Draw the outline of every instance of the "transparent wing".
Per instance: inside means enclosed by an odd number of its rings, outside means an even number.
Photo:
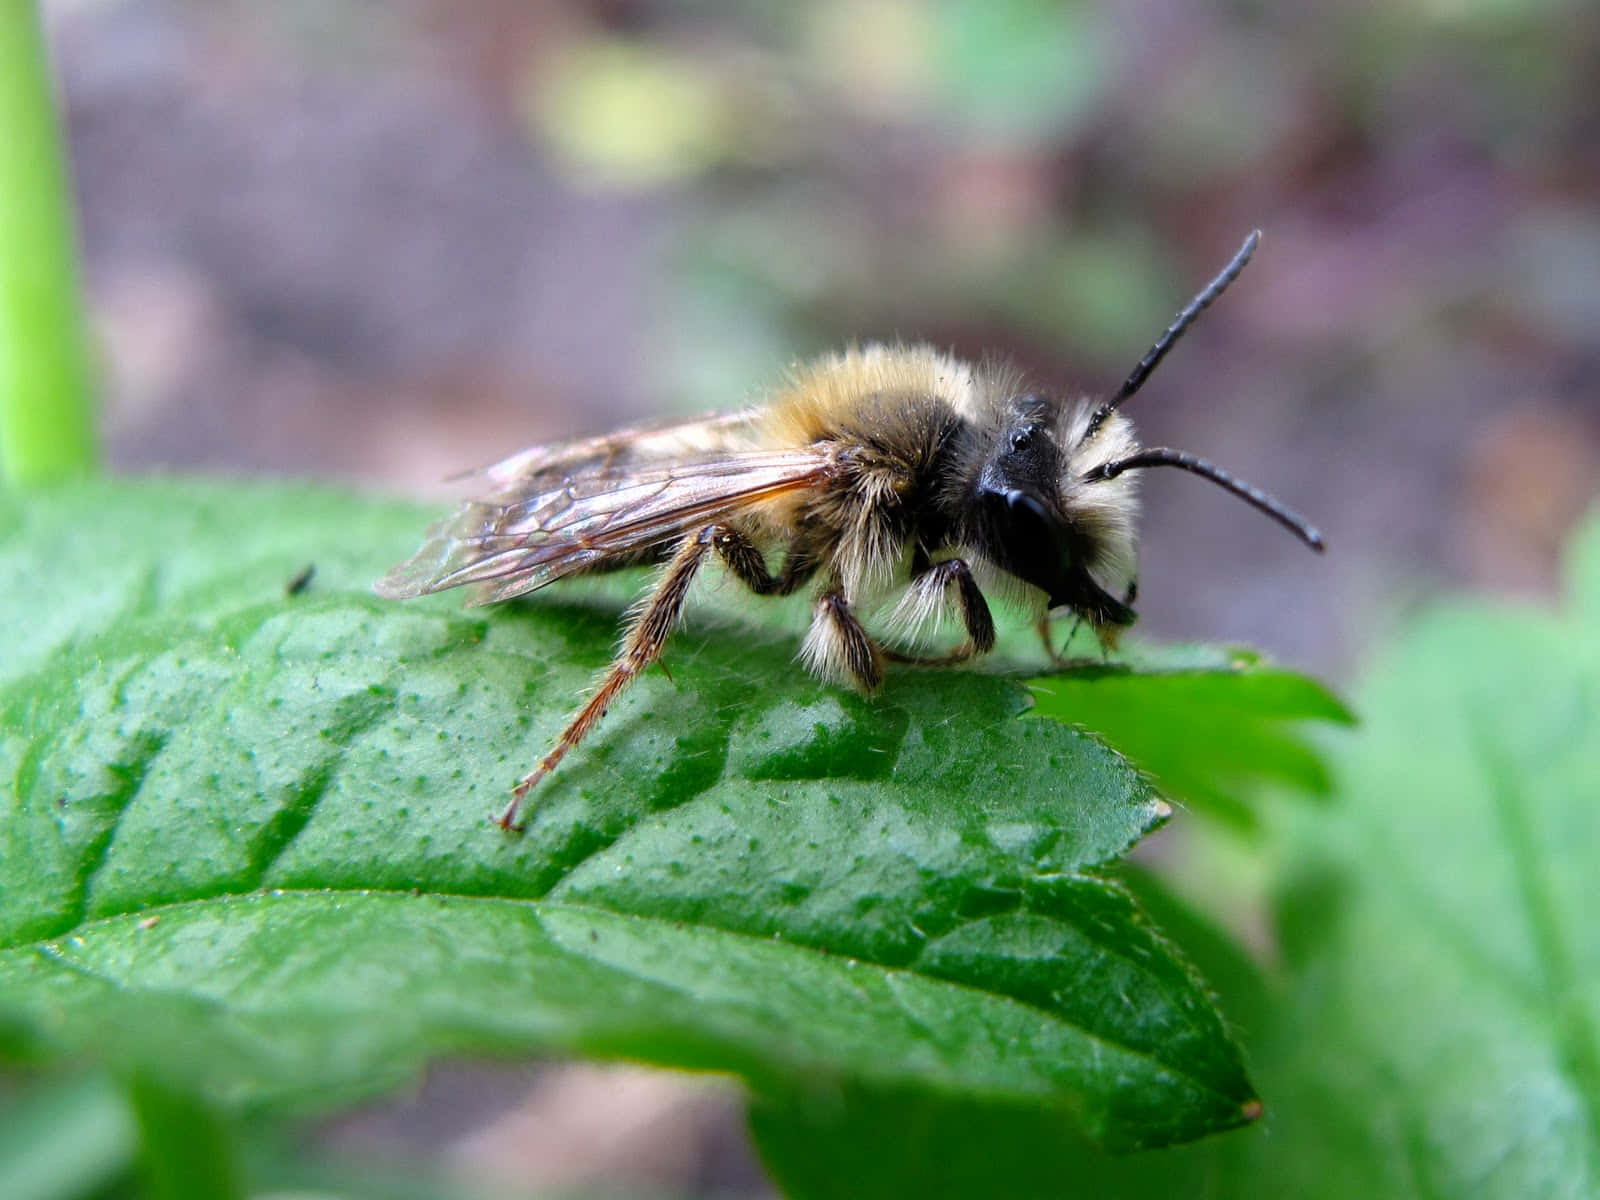
[[[637,427],[587,439],[532,447],[487,467],[458,476],[459,481],[476,490],[481,501],[509,503],[530,493],[556,488],[570,478],[580,476],[605,477],[621,476],[646,466],[665,467],[672,463],[704,461],[750,448],[750,434],[760,415],[755,409],[676,422]]]
[[[569,473],[546,465],[527,473],[522,492],[503,484],[486,500],[472,501],[428,530],[416,556],[392,569],[374,588],[386,598],[404,598],[464,585],[474,585],[470,603],[488,603],[526,593],[579,571],[642,556],[694,529],[792,492],[821,486],[831,474],[830,460],[824,454],[804,450],[727,453],[697,461],[651,466],[620,466],[612,460],[582,460],[589,464]]]

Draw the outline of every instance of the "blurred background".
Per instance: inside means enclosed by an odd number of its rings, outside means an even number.
[[[1129,407],[1146,441],[1200,452],[1273,492],[1323,526],[1331,549],[1321,560],[1220,491],[1174,471],[1148,478],[1139,630],[1150,637],[1245,641],[1342,684],[1392,627],[1426,597],[1462,587],[1553,598],[1560,541],[1600,488],[1600,10],[1584,0],[1406,0],[1386,5],[959,0],[556,3],[552,0],[48,0],[44,7],[59,75],[81,210],[87,291],[107,370],[104,423],[116,469],[296,474],[402,494],[433,494],[441,478],[535,442],[754,401],[791,362],[855,339],[926,339],[964,354],[1005,353],[1057,391],[1109,391],[1252,227],[1266,234],[1254,263]],[[441,1072],[413,1098],[354,1117],[319,1135],[341,1152],[432,1157],[456,1170],[581,1182],[597,1177],[694,1193],[760,1190],[760,1174],[739,1142],[736,1099],[706,1085],[561,1068],[527,1073]]]

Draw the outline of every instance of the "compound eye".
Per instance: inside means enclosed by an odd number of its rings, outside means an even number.
[[[1069,568],[1072,556],[1070,544],[1064,534],[1059,521],[1038,497],[1017,489],[1013,489],[1004,494],[1011,532],[1017,546],[1027,548],[1027,558],[1047,559],[1051,565],[1043,571],[1034,571],[1037,575]]]
[[[999,566],[1046,592],[1052,608],[1063,603],[1071,588],[1074,556],[1069,532],[1059,517],[1039,497],[1019,489],[1009,489],[997,498],[1003,500],[1005,511],[1002,544],[997,547]]]
[[[987,490],[981,498],[990,516],[988,554],[998,566],[1045,592],[1049,609],[1069,607],[1100,624],[1129,625],[1136,619],[1130,601],[1117,601],[1092,580],[1083,564],[1088,551],[1061,514],[1035,493],[1019,488]]]

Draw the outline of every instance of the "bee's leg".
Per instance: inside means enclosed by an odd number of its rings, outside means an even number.
[[[1066,640],[1063,646],[1063,650],[1070,645],[1073,640],[1082,626],[1084,619],[1081,613],[1075,615],[1074,619]]]
[[[731,573],[757,595],[789,595],[815,573],[816,565],[814,557],[796,548],[790,548],[779,574],[770,573],[764,553],[745,533],[730,525],[718,526],[713,536],[713,544]]]
[[[912,577],[906,597],[897,608],[894,616],[914,629],[939,612],[947,602],[948,589],[954,583],[957,608],[967,634],[967,641],[945,655],[923,656],[887,650],[884,654],[894,661],[923,665],[950,665],[990,651],[995,644],[996,632],[990,609],[967,563],[960,559],[949,559],[928,565]]]
[[[1130,580],[1125,590],[1122,602],[1125,608],[1131,609],[1138,596],[1138,582],[1136,578]],[[1110,641],[1102,635],[1100,639],[1101,657],[1103,662],[1108,662],[1112,651],[1116,644],[1114,636]]]
[[[801,648],[801,658],[812,673],[829,681],[856,687],[860,691],[870,693],[881,684],[883,674],[882,661],[883,653],[851,611],[843,594],[836,587],[818,596],[814,608],[814,618]]]
[[[1035,630],[1042,643],[1047,655],[1055,665],[1060,666],[1065,662],[1064,655],[1054,646],[1051,616],[1048,610],[1040,614],[1035,625]],[[1073,631],[1069,633],[1067,640],[1069,644],[1076,625]]]
[[[1048,612],[1040,617],[1036,627],[1048,655],[1056,667],[1068,667],[1078,660],[1067,658],[1065,651],[1071,645],[1083,623],[1084,618],[1081,613],[1075,614],[1067,635],[1059,649],[1053,644],[1052,623]]]
[[[703,558],[711,546],[715,528],[709,526],[686,539],[671,558],[647,603],[632,618],[619,655],[602,678],[592,696],[566,727],[551,750],[534,769],[515,786],[510,802],[496,820],[506,831],[521,832],[515,817],[524,798],[588,733],[605,714],[610,704],[658,657],[666,639],[678,623],[690,585]]]

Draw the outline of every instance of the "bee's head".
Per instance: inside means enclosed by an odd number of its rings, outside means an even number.
[[[1044,397],[1030,393],[1012,400],[1006,422],[976,480],[975,510],[979,540],[986,556],[1001,569],[1044,592],[1049,609],[1069,608],[1091,623],[1104,641],[1113,639],[1114,631],[1132,623],[1133,526],[1138,506],[1130,478],[1099,489],[1087,505],[1079,502],[1072,455],[1063,451],[1058,404]],[[1107,586],[1122,592],[1128,598],[1120,599]]]
[[[1031,393],[1012,399],[1000,434],[976,481],[979,532],[986,555],[1004,570],[1045,592],[1050,610],[1068,606],[1090,623],[1103,643],[1110,643],[1133,619],[1138,499],[1134,483],[1137,471],[1154,466],[1174,466],[1211,480],[1282,524],[1314,550],[1323,550],[1321,534],[1300,516],[1262,491],[1197,456],[1168,448],[1140,449],[1130,422],[1118,410],[1138,389],[1195,318],[1239,275],[1260,240],[1255,231],[1221,273],[1187,305],[1108,402],[1065,412],[1049,399]]]

